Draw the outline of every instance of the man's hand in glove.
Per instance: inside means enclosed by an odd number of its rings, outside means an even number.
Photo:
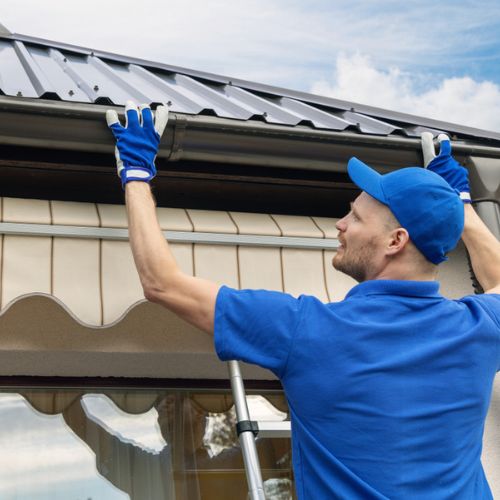
[[[125,115],[126,119],[125,126],[121,126],[116,110],[107,110],[106,115],[107,123],[116,139],[115,153],[117,164],[117,172],[122,181],[122,186],[131,181],[140,181],[149,182],[156,174],[155,161],[161,137],[168,120],[168,109],[162,105],[157,108],[154,116],[149,106],[144,104],[137,107],[132,101],[128,101],[125,108]]]
[[[441,134],[437,137],[440,144],[440,152],[436,157],[433,139],[433,135],[429,132],[425,132],[421,134],[422,149],[424,161],[424,167],[438,174],[447,181],[449,185],[459,193],[461,198],[464,203],[471,203],[470,190],[468,176],[468,171],[455,160],[451,155],[451,145],[449,137],[445,134]]]

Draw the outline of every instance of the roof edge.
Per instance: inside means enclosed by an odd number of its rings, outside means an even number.
[[[490,139],[500,141],[500,133],[496,132],[462,125],[385,109],[363,104],[349,102],[333,98],[295,90],[245,80],[186,68],[109,52],[68,44],[53,41],[16,33],[11,33],[7,30],[6,34],[0,31],[0,37],[18,41],[52,47],[87,55],[94,55],[98,57],[128,64],[136,64],[169,72],[178,73],[206,80],[225,85],[232,85],[256,92],[273,95],[279,98],[285,97],[344,111],[350,111],[376,118],[381,118],[395,122],[401,122],[455,133],[477,138]]]

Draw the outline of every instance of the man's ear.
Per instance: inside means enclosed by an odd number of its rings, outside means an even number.
[[[394,255],[402,251],[406,246],[410,240],[408,232],[406,229],[400,227],[395,229],[390,232],[389,237],[388,244],[386,248],[388,255]]]

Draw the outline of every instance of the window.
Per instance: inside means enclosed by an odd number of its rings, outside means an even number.
[[[230,391],[162,390],[56,390],[5,391],[0,393],[0,421],[3,431],[0,435],[0,499],[55,500],[79,499],[84,500],[211,500],[234,500],[247,498],[247,485],[241,452],[235,430],[235,414]],[[290,439],[258,439],[257,445],[267,497],[274,500],[293,499]],[[248,396],[251,418],[262,420],[283,420],[287,418],[287,408],[282,394],[274,392]]]

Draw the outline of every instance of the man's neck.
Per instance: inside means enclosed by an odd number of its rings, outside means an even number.
[[[367,279],[376,280],[397,280],[420,281],[433,281],[437,280],[437,271],[433,270],[432,272],[426,272],[419,269],[415,269],[415,266],[409,265],[402,262],[401,263],[391,262],[391,263]]]

